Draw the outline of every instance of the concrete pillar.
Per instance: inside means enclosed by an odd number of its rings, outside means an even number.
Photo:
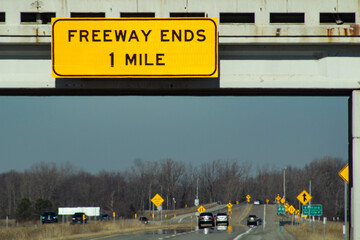
[[[360,238],[360,178],[360,90],[354,90],[352,94],[352,174],[353,184],[351,194],[351,221],[352,219],[351,226],[351,239],[355,240]]]

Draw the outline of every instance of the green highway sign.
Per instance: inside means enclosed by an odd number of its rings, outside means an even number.
[[[321,204],[317,204],[319,205],[310,205],[310,214],[309,211],[309,205],[303,205],[302,208],[302,214],[305,215],[318,216],[322,216],[323,214],[323,208]]]
[[[278,214],[283,213],[285,213],[285,206],[277,206],[277,212]]]

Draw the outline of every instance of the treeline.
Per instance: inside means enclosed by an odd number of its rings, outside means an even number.
[[[131,217],[138,213],[152,208],[151,199],[157,192],[164,198],[163,209],[174,209],[193,206],[198,184],[198,194],[201,204],[219,201],[223,203],[241,201],[245,201],[245,197],[248,193],[253,199],[269,200],[273,202],[277,194],[283,195],[283,169],[272,169],[266,165],[257,169],[255,174],[251,174],[251,164],[234,161],[225,161],[221,160],[204,163],[197,167],[169,159],[161,160],[156,162],[144,161],[137,159],[133,167],[124,171],[104,171],[94,174],[79,170],[70,165],[58,166],[56,164],[40,163],[23,172],[12,171],[0,174],[0,218],[10,217],[25,220],[33,218],[38,219],[39,214],[45,210],[55,210],[59,207],[100,206],[103,212],[109,213],[116,212],[117,216]],[[302,169],[295,168],[288,166],[286,170],[286,199],[297,208],[299,204],[295,197],[304,189],[309,190],[309,181],[312,181],[312,194],[314,204],[323,204],[324,215],[328,217],[343,217],[344,186],[343,181],[338,175],[338,171],[346,164],[343,160],[329,157],[316,159]]]

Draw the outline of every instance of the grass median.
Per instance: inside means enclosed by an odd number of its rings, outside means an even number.
[[[307,223],[306,228],[302,224],[298,225],[285,225],[285,230],[290,233],[298,240],[320,240],[324,239],[324,225],[320,222],[321,223],[317,222],[314,228],[312,227],[314,226],[309,224],[311,223]],[[343,239],[343,223],[339,222],[332,222],[328,221],[325,226],[325,239],[328,240],[336,240]]]

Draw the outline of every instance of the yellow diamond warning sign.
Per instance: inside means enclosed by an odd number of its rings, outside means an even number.
[[[197,210],[200,214],[201,213],[205,212],[206,209],[201,205]]]
[[[151,200],[154,204],[157,208],[158,207],[163,203],[164,199],[157,193]]]
[[[305,190],[303,190],[297,197],[298,200],[304,205],[306,205],[312,198],[312,196]]]
[[[133,18],[52,18],[52,38],[51,43],[52,69],[53,77],[64,78],[180,78],[186,77],[197,78],[218,77],[218,33],[217,18],[143,18],[139,19]]]

